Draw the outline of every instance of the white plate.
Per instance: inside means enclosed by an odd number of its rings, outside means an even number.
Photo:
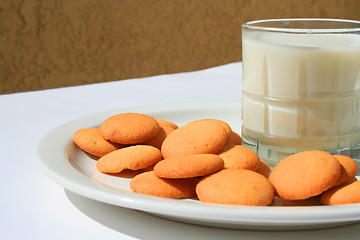
[[[311,229],[344,225],[360,221],[360,204],[354,204],[338,206],[285,207],[276,206],[262,207],[255,207],[205,204],[195,200],[177,200],[155,197],[134,193],[129,188],[130,178],[122,178],[99,173],[95,168],[95,161],[81,151],[73,144],[71,139],[74,132],[81,128],[98,126],[103,120],[112,115],[124,112],[138,112],[175,122],[180,126],[193,120],[205,118],[215,118],[223,120],[229,123],[235,131],[239,131],[241,118],[240,101],[201,101],[195,102],[170,103],[157,105],[135,107],[110,111],[92,115],[69,122],[51,131],[42,138],[38,146],[38,153],[40,164],[47,175],[53,180],[67,189],[80,195],[102,202],[132,209],[136,209],[169,219],[202,225],[240,229],[272,230]]]

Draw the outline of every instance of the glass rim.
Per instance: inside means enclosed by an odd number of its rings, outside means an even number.
[[[242,25],[243,29],[255,30],[262,31],[266,31],[286,33],[308,33],[306,34],[313,33],[347,33],[360,32],[360,21],[354,20],[341,19],[321,18],[284,18],[282,19],[269,19],[257,20],[246,22]],[[312,22],[321,22],[338,23],[351,24],[358,25],[355,27],[349,27],[325,28],[308,28],[288,27],[284,26],[280,27],[263,26],[259,26],[256,24],[269,23],[285,23],[298,22],[296,23],[305,22]]]

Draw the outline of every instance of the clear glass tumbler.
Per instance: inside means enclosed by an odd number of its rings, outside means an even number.
[[[315,149],[327,151],[334,154],[348,155],[358,160],[360,156],[360,21],[332,19],[275,19],[247,22],[242,27],[243,75],[242,110],[242,136],[244,145],[251,148],[257,152],[259,156],[273,166],[280,160],[289,155],[296,152]]]

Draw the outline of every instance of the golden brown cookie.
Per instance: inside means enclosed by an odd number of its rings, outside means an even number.
[[[355,177],[358,170],[358,167],[355,161],[351,158],[347,156],[339,155],[334,155],[334,157],[338,160],[341,165],[341,174],[334,186],[338,186],[354,178]]]
[[[218,155],[212,154],[198,154],[194,155],[190,155],[174,157],[165,159],[157,163],[154,168],[154,172],[158,177],[167,178],[189,178],[208,175],[223,169],[224,165],[224,161]]]
[[[174,179],[165,179],[157,177],[151,170],[150,172],[145,172],[138,175],[131,180],[130,185],[131,190],[137,193],[145,194],[155,196],[169,198],[177,199],[190,198],[196,196],[195,187],[198,182],[198,178]]]
[[[142,172],[146,172],[153,171],[155,166],[157,163],[154,164],[142,169]]]
[[[165,139],[169,134],[175,130],[175,128],[167,126],[168,125],[163,125],[162,127],[160,124],[160,130],[157,136],[148,141],[143,143],[143,144],[148,145],[150,145],[158,148],[161,149],[162,144]]]
[[[171,133],[164,141],[161,148],[162,153],[165,158],[187,155],[196,154],[207,154],[205,153],[213,154],[218,152],[225,144],[227,140],[227,135],[225,129],[219,124],[213,121],[194,121],[180,127]]]
[[[160,127],[157,121],[153,118],[147,115],[139,113],[124,113],[120,114],[114,115],[102,122],[100,126],[100,133],[103,138],[110,141],[115,143],[126,144],[136,144],[148,141],[157,136],[160,130]]]
[[[197,195],[200,201],[210,203],[240,205],[267,206],[273,201],[274,195],[274,189],[268,179],[261,175],[253,171],[241,169],[225,169],[203,178],[197,185],[196,190]]]
[[[271,170],[270,166],[265,162],[261,160],[260,161],[260,165],[256,171],[258,173],[266,177],[268,177]]]
[[[155,118],[155,119],[158,123],[160,126],[166,126],[170,127],[174,129],[177,129],[178,128],[177,124],[174,123],[166,120],[162,119]]]
[[[293,200],[283,199],[275,197],[273,202],[272,205],[273,206],[317,206],[321,205],[320,200],[320,196],[317,196],[306,199],[300,200]]]
[[[341,164],[330,154],[323,151],[304,151],[292,155],[280,161],[272,170],[270,174],[269,179],[275,188],[277,196],[278,196],[284,199],[297,200],[306,199],[318,195],[332,187],[340,176],[341,170]]]
[[[193,121],[195,122],[208,121],[216,123],[222,126],[225,130],[228,137],[233,134],[231,133],[233,132],[229,124],[222,120],[216,119],[200,119],[198,120]]]
[[[260,160],[257,154],[253,151],[252,150],[241,145],[225,145],[219,153],[218,151],[218,155],[223,159],[225,164],[224,168],[232,168],[245,169],[252,170],[254,171],[258,169],[260,165]]]
[[[343,204],[360,203],[360,181],[355,181],[353,182],[348,184],[344,184],[337,187],[331,189],[325,192],[321,195],[321,203],[327,205],[339,205]]]
[[[106,173],[109,175],[122,178],[132,178],[139,174],[143,172],[142,170],[137,170],[125,169],[120,172],[118,173]]]
[[[110,142],[101,137],[99,128],[85,128],[79,130],[74,133],[73,138],[73,142],[81,149],[86,152],[98,157],[101,157],[111,152],[121,148],[123,147],[122,145]]]
[[[118,173],[125,169],[137,170],[146,168],[162,160],[162,156],[160,150],[155,147],[147,145],[137,145],[123,148],[112,152],[100,158],[97,162],[96,167],[100,172],[107,173]]]
[[[243,142],[242,141],[241,137],[237,132],[233,131],[232,131],[228,137],[228,140],[226,144],[230,144],[228,145],[232,144],[239,145]]]

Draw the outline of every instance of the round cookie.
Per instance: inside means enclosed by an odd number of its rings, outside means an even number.
[[[160,127],[157,121],[153,118],[147,115],[139,113],[124,113],[120,114],[114,115],[106,119],[100,126],[100,133],[103,138],[110,141],[115,143],[126,144],[136,144],[148,141],[157,136],[160,130]]]
[[[130,185],[131,190],[137,193],[145,194],[155,196],[169,198],[177,199],[190,198],[196,196],[195,187],[198,182],[198,178],[174,179],[166,179],[160,178],[155,175],[153,171],[145,172],[140,174],[136,176],[131,180]]]
[[[225,144],[227,140],[227,135],[225,129],[219,124],[214,121],[194,121],[180,127],[167,136],[162,145],[161,150],[164,158],[187,155],[196,154],[207,154],[205,153],[213,154],[218,152]]]
[[[322,194],[320,200],[322,204],[329,205],[338,205],[345,204],[360,203],[360,181],[354,181],[354,182],[347,184],[341,185],[337,187],[331,189],[327,191]]]
[[[174,123],[166,120],[162,119],[155,118],[155,119],[158,123],[160,126],[166,126],[170,127],[174,129],[177,129],[178,128],[177,124]]]
[[[358,167],[355,161],[351,158],[347,156],[341,155],[333,155],[339,162],[341,165],[341,174],[334,186],[338,186],[354,178],[355,177],[358,170]]]
[[[155,166],[157,163],[156,163],[154,164],[153,164],[145,168],[141,169],[142,172],[146,172],[153,171]]]
[[[170,126],[166,125],[161,126],[160,124],[160,130],[157,136],[148,141],[143,143],[143,144],[148,145],[150,145],[158,148],[161,149],[162,144],[166,137],[175,130],[173,127],[168,127]]]
[[[96,166],[97,170],[104,173],[118,173],[125,169],[137,170],[146,168],[162,160],[162,156],[160,150],[155,147],[147,145],[137,145],[123,148],[112,152],[102,157],[97,161]]]
[[[232,130],[229,124],[224,121],[217,119],[202,119],[198,120],[193,121],[195,122],[208,121],[216,123],[222,126],[225,130],[228,137],[231,135],[232,135]]]
[[[274,195],[274,189],[268,179],[257,173],[249,170],[239,169],[225,169],[203,178],[197,185],[196,190],[197,195],[200,201],[208,203],[240,205],[263,206],[269,205],[273,201]]]
[[[125,169],[120,172],[118,173],[107,173],[108,175],[122,178],[127,178],[131,179],[137,175],[143,172],[141,168],[141,170],[133,170],[129,169]]]
[[[122,145],[110,142],[101,137],[99,128],[85,128],[79,130],[74,133],[73,138],[73,142],[81,149],[86,152],[98,157],[101,157],[111,152],[121,148],[123,147]]]
[[[195,155],[190,155],[167,158],[157,163],[154,168],[154,172],[158,177],[167,178],[189,178],[208,175],[223,169],[224,165],[224,161],[218,155],[212,154],[197,154]]]
[[[273,202],[272,206],[317,206],[321,205],[320,200],[320,196],[316,196],[307,199],[299,200],[293,200],[283,199],[275,197]]]
[[[270,166],[265,162],[261,160],[260,161],[260,165],[256,171],[258,173],[266,177],[268,177],[270,172],[271,172]]]
[[[341,170],[341,165],[332,155],[326,152],[314,150],[315,151],[305,151],[294,154],[280,161],[272,170],[270,174],[269,179],[275,188],[277,196],[284,199],[297,200],[306,199],[318,195],[332,187],[340,176]]]
[[[218,154],[224,161],[224,168],[232,168],[245,169],[252,170],[254,171],[258,169],[260,165],[260,160],[257,154],[253,151],[252,150],[241,145],[225,145],[222,149]]]
[[[242,142],[241,136],[236,132],[234,131],[232,131],[230,135],[228,137],[227,145],[230,144],[240,145]]]

